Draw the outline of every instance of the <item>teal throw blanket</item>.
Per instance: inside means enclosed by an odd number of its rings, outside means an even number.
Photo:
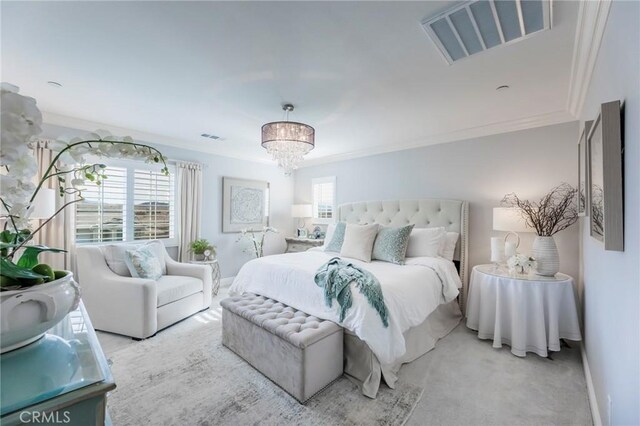
[[[367,271],[359,268],[348,262],[338,257],[334,257],[318,269],[315,276],[315,283],[324,289],[325,302],[330,308],[335,297],[340,307],[340,323],[344,320],[347,311],[352,305],[352,297],[350,285],[353,282],[360,291],[367,299],[369,303],[379,314],[383,323],[384,327],[388,327],[388,315],[380,284],[374,275]]]

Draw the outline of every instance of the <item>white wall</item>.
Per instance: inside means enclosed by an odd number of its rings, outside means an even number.
[[[446,198],[466,200],[470,202],[470,265],[489,263],[491,236],[504,234],[492,231],[492,208],[498,206],[505,193],[514,192],[525,198],[536,198],[563,181],[575,186],[577,179],[576,147],[578,125],[574,122],[569,123],[391,153],[299,169],[295,175],[295,202],[311,202],[311,179],[316,177],[337,176],[337,204],[356,201],[393,199]],[[557,235],[556,239],[561,255],[561,267],[563,271],[577,277],[578,269],[578,227],[574,226]],[[534,234],[523,234],[522,251],[530,252]]]
[[[294,225],[290,212],[293,196],[293,178],[284,176],[282,170],[273,165],[239,160],[157,144],[152,144],[171,160],[195,161],[203,164],[203,199],[201,237],[207,239],[217,247],[222,278],[235,276],[241,266],[254,256],[243,252],[246,243],[236,243],[239,233],[222,233],[222,180],[223,176],[269,181],[270,185],[270,225],[280,230],[280,234],[269,234],[265,248],[265,254],[284,252],[286,245],[283,237],[291,235]],[[69,129],[45,124],[42,137],[53,138],[63,135],[82,135],[88,132]],[[169,252],[175,257],[177,248],[168,248]]]
[[[611,418],[611,425],[640,425],[640,186],[640,94],[640,2],[613,1],[581,120],[596,119],[600,103],[615,100],[625,100],[625,165],[624,169],[625,221],[625,252],[604,251],[603,245],[589,236],[588,218],[582,224],[581,241],[584,287],[584,309],[585,347],[601,418],[605,425]],[[611,414],[608,405],[608,397],[611,397]]]

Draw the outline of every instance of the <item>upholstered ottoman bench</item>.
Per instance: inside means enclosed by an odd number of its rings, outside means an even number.
[[[241,296],[228,298],[221,301],[222,309],[222,343],[302,403],[303,403],[343,374],[343,329],[332,322],[319,319],[274,300],[253,294],[246,294]]]

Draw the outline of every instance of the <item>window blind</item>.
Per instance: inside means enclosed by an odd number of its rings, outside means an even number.
[[[313,214],[316,219],[334,219],[335,199],[335,178],[321,178],[319,179],[314,179],[312,183],[313,189]]]
[[[133,240],[167,239],[174,237],[174,208],[175,188],[173,174],[167,176],[157,171],[143,170],[134,170],[134,204],[133,208],[134,222]]]
[[[175,167],[169,165],[170,175],[166,176],[155,169],[143,169],[138,163],[123,167],[107,167],[105,171],[108,178],[99,186],[92,182],[86,182],[86,189],[82,191],[83,200],[76,204],[75,228],[76,232],[76,243],[99,243],[155,239],[175,239]]]
[[[81,193],[84,199],[76,204],[76,242],[81,243],[113,242],[126,240],[126,202],[127,170],[123,168],[116,168],[110,167],[105,170],[108,178],[103,181],[101,186],[86,180],[86,189]]]

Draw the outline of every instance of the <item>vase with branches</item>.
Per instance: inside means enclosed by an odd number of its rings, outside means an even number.
[[[254,254],[257,258],[263,257],[264,253],[264,244],[265,238],[268,233],[278,233],[277,229],[271,227],[265,226],[259,231],[247,229],[243,229],[237,241],[247,240],[251,243],[249,247],[244,249],[244,252],[250,253]]]
[[[533,245],[533,256],[536,260],[538,275],[553,276],[559,271],[559,255],[553,235],[573,225],[578,219],[576,199],[577,190],[568,183],[563,183],[551,189],[546,195],[536,201],[522,199],[514,193],[506,194],[502,201],[502,205],[518,208],[528,226],[534,229],[537,235]]]
[[[31,303],[30,311],[38,313],[33,318],[16,312],[14,317],[24,319],[12,322],[12,327],[2,331],[2,352],[37,337],[60,320],[78,304],[79,291],[70,271],[54,271],[49,265],[39,263],[38,256],[44,252],[64,252],[63,249],[33,244],[33,240],[52,219],[71,206],[83,200],[82,194],[87,180],[99,186],[108,178],[106,165],[100,162],[100,158],[130,158],[158,164],[164,174],[169,174],[166,160],[158,150],[150,146],[136,142],[130,137],[115,137],[105,131],[98,130],[82,138],[60,139],[48,145],[54,154],[51,163],[39,166],[45,170],[37,180],[38,168],[33,149],[36,136],[41,133],[42,116],[33,98],[20,95],[17,87],[2,82],[0,89],[2,121],[0,156],[0,220],[3,228],[0,234],[0,296],[3,310],[18,309]],[[38,193],[48,186],[50,182],[54,182],[58,195],[65,200],[55,212],[35,226],[30,219]],[[35,306],[45,310],[44,315],[31,308]],[[49,320],[42,322],[41,317]]]

